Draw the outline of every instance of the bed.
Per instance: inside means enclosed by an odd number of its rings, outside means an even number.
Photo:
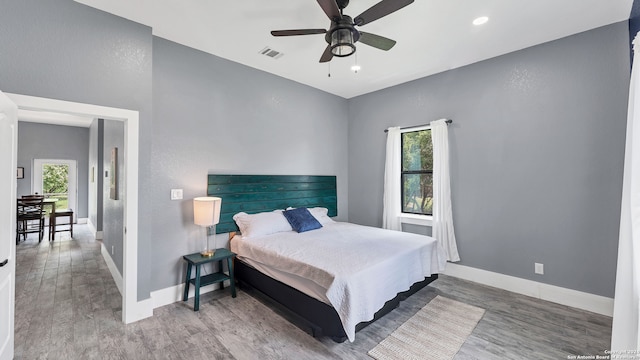
[[[314,337],[327,336],[337,342],[354,341],[356,332],[398,306],[399,302],[438,278],[436,274],[444,269],[444,258],[437,241],[429,237],[334,221],[331,217],[337,215],[336,180],[334,176],[267,176],[245,175],[209,175],[208,195],[223,197],[220,223],[217,232],[238,232],[230,240],[230,249],[236,253],[235,276],[240,286],[256,290],[308,328]],[[319,228],[300,232],[293,230],[284,215],[290,216],[293,212],[306,213],[318,221]]]

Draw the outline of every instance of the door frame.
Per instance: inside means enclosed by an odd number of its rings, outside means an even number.
[[[2,132],[2,142],[0,146],[2,153],[1,165],[3,174],[0,178],[1,188],[6,192],[2,194],[2,204],[0,208],[1,240],[6,243],[0,245],[0,261],[4,262],[0,269],[0,307],[2,311],[2,322],[0,326],[0,359],[12,359],[15,354],[14,334],[15,324],[15,277],[16,265],[16,209],[15,205],[17,184],[14,172],[17,167],[17,136],[18,132],[17,115],[17,108],[13,102],[6,97],[4,93],[0,92],[0,101],[2,109],[0,113],[0,132]]]
[[[122,201],[124,201],[123,256],[123,264],[122,321],[128,324],[154,315],[150,298],[138,302],[138,199],[139,135],[139,115],[138,111],[45,98],[9,93],[5,94],[18,105],[19,109],[57,112],[88,117],[124,121],[124,157],[126,178],[125,176]]]
[[[68,178],[68,207],[71,209],[75,209],[73,217],[74,217],[73,221],[77,222],[78,204],[77,194],[78,178],[77,169],[78,169],[76,160],[57,159],[34,159],[32,164],[33,168],[32,172],[32,183],[31,187],[34,193],[40,191],[44,196],[44,192],[42,188],[42,166],[46,164],[62,165],[66,165],[69,167]]]

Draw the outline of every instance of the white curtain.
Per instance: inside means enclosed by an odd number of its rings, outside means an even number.
[[[612,350],[625,350],[636,351],[640,349],[639,329],[640,325],[640,299],[639,295],[640,285],[640,107],[635,110],[635,104],[640,105],[640,66],[639,57],[637,52],[633,62],[630,85],[628,109],[624,170],[619,240],[613,322],[611,346]],[[634,54],[640,41],[637,34],[634,40]]]
[[[455,236],[452,213],[450,181],[449,164],[448,129],[445,119],[430,122],[433,148],[433,206],[432,237],[436,239],[447,254],[447,261],[460,261]]]
[[[392,127],[388,129],[387,136],[386,155],[384,181],[383,210],[383,228],[393,230],[401,231],[401,223],[400,219],[401,209],[401,180],[400,176],[401,170],[401,134],[400,127]]]

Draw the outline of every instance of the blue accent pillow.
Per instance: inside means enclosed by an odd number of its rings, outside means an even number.
[[[307,208],[302,207],[284,211],[283,214],[294,230],[299,233],[321,228],[322,226],[315,217],[311,214]]]

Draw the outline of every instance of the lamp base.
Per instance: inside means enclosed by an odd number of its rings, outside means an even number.
[[[215,252],[215,250],[204,250],[199,254],[204,257],[210,257],[214,256]]]

